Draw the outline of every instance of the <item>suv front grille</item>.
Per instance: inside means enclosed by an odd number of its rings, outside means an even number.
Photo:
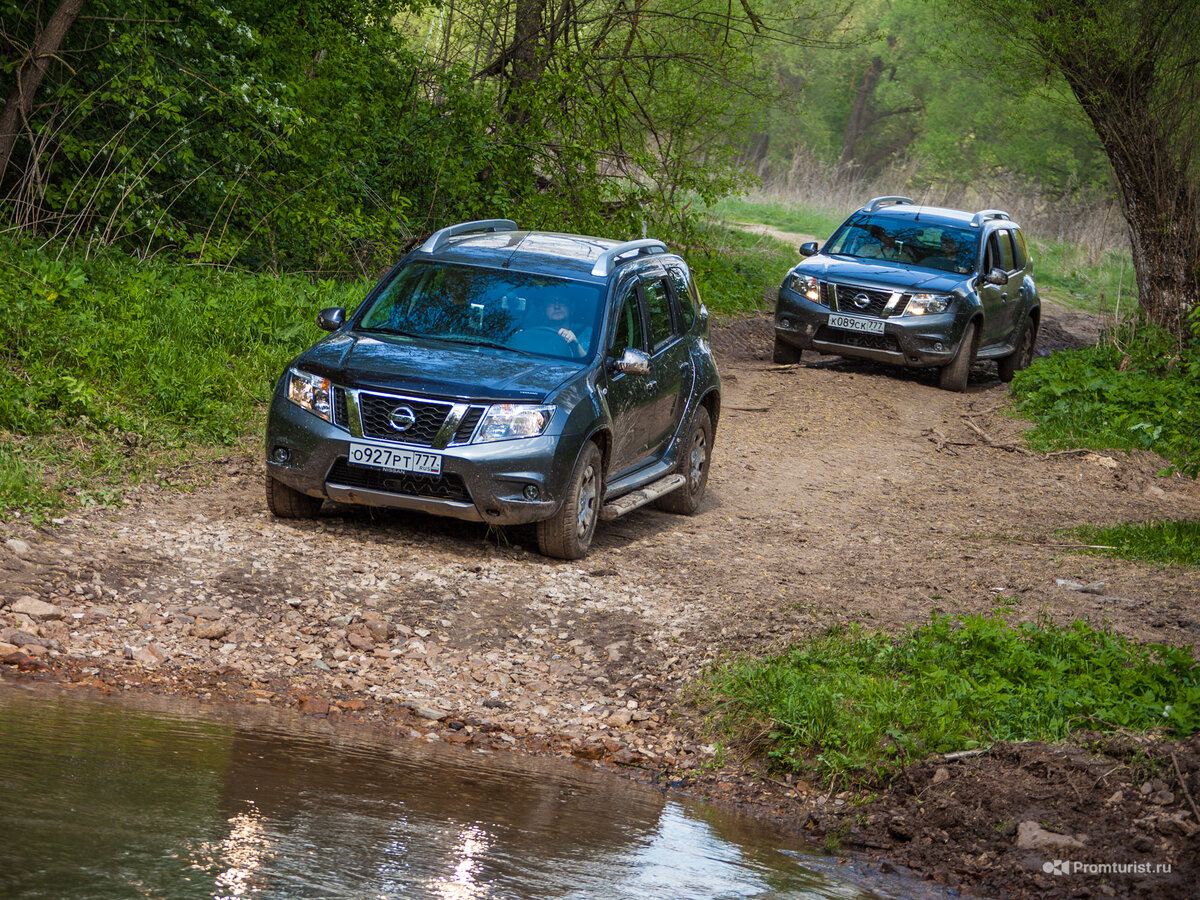
[[[360,392],[359,403],[364,437],[393,441],[423,446],[431,445],[452,407],[449,403]],[[403,406],[415,414],[416,422],[402,432],[391,426],[389,417],[393,412]]]
[[[461,476],[453,473],[443,473],[440,477],[400,472],[392,472],[352,465],[344,458],[339,458],[328,475],[327,482],[341,486],[417,497],[464,502],[472,502]]]
[[[883,312],[891,297],[891,292],[856,287],[845,285],[832,284],[833,292],[836,299],[835,307],[838,311],[881,317]],[[868,302],[865,306],[859,306],[854,299],[860,297],[866,297]]]

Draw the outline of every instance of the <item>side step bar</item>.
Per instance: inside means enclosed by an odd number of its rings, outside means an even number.
[[[601,521],[610,521],[620,517],[684,485],[686,480],[682,474],[672,474],[652,483],[641,489],[626,494],[611,502],[604,505],[600,512]]]

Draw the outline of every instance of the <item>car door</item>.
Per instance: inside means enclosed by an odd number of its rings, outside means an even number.
[[[1013,327],[1014,313],[1020,309],[1020,291],[1023,280],[1023,270],[1017,266],[1016,255],[1011,233],[1008,229],[996,229],[988,238],[983,269],[984,276],[997,269],[1004,273],[1006,282],[998,285],[986,283],[980,278],[979,296],[984,309],[985,319],[981,347],[1005,342]]]
[[[644,465],[649,461],[654,425],[652,408],[655,398],[655,377],[653,373],[641,374],[617,371],[616,365],[628,348],[649,354],[650,346],[647,339],[644,311],[638,283],[633,280],[619,289],[614,319],[606,352],[604,392],[612,424],[612,449],[608,467],[610,481]]]
[[[662,456],[677,430],[685,408],[688,392],[685,388],[692,378],[690,351],[683,334],[681,315],[673,302],[666,271],[658,270],[640,277],[640,286],[646,310],[651,349],[652,391],[651,414],[652,422],[648,454],[653,457]]]

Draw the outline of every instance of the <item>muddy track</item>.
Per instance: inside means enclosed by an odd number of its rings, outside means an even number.
[[[771,318],[757,315],[720,323],[712,335],[725,386],[708,495],[696,517],[679,517],[647,508],[600,528],[590,557],[578,564],[538,557],[533,535],[396,512],[327,507],[316,522],[274,521],[265,511],[256,447],[204,462],[182,460],[170,477],[190,489],[134,488],[124,508],[67,515],[54,527],[34,531],[10,524],[0,539],[0,654],[12,662],[3,672],[125,690],[147,690],[298,708],[304,714],[355,717],[425,740],[576,755],[717,797],[737,798],[781,819],[827,831],[845,826],[817,809],[827,792],[756,776],[755,764],[714,766],[714,740],[685,687],[722,654],[777,649],[841,622],[894,630],[944,614],[1004,611],[1010,619],[1089,619],[1141,640],[1193,645],[1200,637],[1200,579],[1191,571],[1107,560],[1072,552],[1071,525],[1200,516],[1200,483],[1155,476],[1165,463],[1154,456],[1094,453],[1028,454],[993,365],[977,365],[966,394],[942,392],[933,376],[829,357],[779,367],[770,362]],[[925,857],[884,825],[860,835],[858,846],[907,861],[951,883],[982,885],[993,894],[1053,896],[1069,888],[995,849],[974,869],[945,861],[972,854],[944,823]],[[1093,319],[1050,307],[1039,350],[1095,341]],[[1129,811],[1103,817],[1091,810],[1114,844],[1130,846]],[[1196,858],[1195,834],[1176,839],[1156,833],[1181,865]],[[1186,792],[1176,790],[1171,811],[1186,812]],[[1065,588],[1058,581],[1098,586],[1093,594]]]

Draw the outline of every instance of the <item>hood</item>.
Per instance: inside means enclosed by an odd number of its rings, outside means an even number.
[[[582,364],[483,347],[471,347],[440,342],[420,343],[407,338],[339,332],[322,341],[299,356],[292,365],[327,378],[342,386],[418,394],[467,400],[504,400],[542,402],[582,369]]]
[[[937,271],[900,264],[889,264],[885,261],[875,260],[864,262],[852,259],[827,256],[818,254],[802,261],[793,271],[828,281],[864,286],[882,286],[909,292],[922,291],[949,293],[962,286],[974,276],[950,272]]]

